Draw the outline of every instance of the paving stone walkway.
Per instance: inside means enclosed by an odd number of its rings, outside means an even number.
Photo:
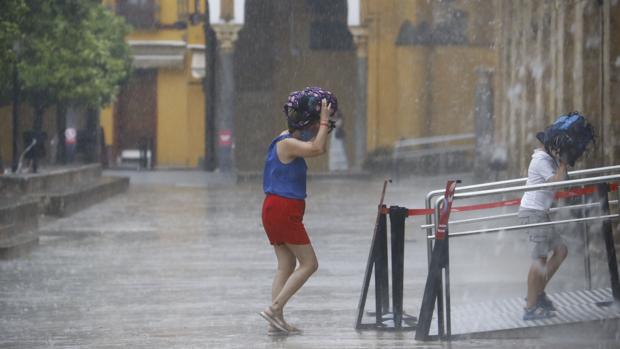
[[[161,174],[161,181],[152,173],[144,183],[135,175],[128,192],[66,218],[41,222],[41,244],[27,257],[0,262],[0,348],[401,348],[504,347],[508,348],[571,347],[616,348],[618,329],[609,329],[597,338],[572,336],[495,340],[462,340],[451,344],[415,342],[412,332],[355,332],[353,326],[382,180],[323,179],[310,182],[306,224],[319,259],[319,270],[287,306],[287,320],[305,330],[302,336],[267,337],[267,324],[257,314],[269,301],[275,258],[261,227],[260,212],[263,196],[259,182],[238,183],[201,180],[204,173],[196,172],[175,178],[175,173]],[[452,249],[453,302],[466,302],[497,297],[523,296],[528,254],[523,236],[488,235],[464,240]],[[419,217],[407,223],[405,271],[405,311],[417,315],[426,276],[426,247]],[[426,191],[443,186],[443,177],[411,179],[390,185],[386,203],[421,208]],[[583,258],[574,252],[557,275],[552,288],[559,289],[583,287]],[[594,282],[605,284],[604,276]]]

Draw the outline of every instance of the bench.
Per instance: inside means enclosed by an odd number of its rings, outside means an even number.
[[[122,150],[120,154],[117,159],[117,165],[121,167],[136,167],[137,169],[144,168],[150,169],[152,163],[151,152],[150,150],[130,149],[125,149],[127,150]]]

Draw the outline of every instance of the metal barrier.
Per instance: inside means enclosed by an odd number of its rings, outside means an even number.
[[[486,183],[457,187],[455,193],[458,194],[464,192],[496,187],[525,184],[528,178],[519,178],[517,179],[513,179]],[[588,169],[572,171],[568,172],[569,177],[574,176],[581,176],[605,173],[620,173],[620,165],[611,166]],[[432,202],[433,198],[444,195],[445,190],[438,189],[428,192],[425,199],[425,209],[432,209]],[[422,226],[426,230],[427,236],[432,235],[432,230],[434,226],[432,219],[434,218],[428,214],[426,217],[426,225]],[[432,251],[432,240],[428,240],[427,245],[427,250],[428,262],[430,266],[430,258]]]
[[[416,318],[405,313],[403,309],[404,246],[405,220],[407,216],[406,209],[392,205],[389,209],[383,204],[388,179],[384,183],[380,201],[372,240],[360,297],[357,309],[355,328],[359,330],[369,329],[384,330],[412,330],[416,328]],[[369,314],[375,317],[374,323],[362,323],[368,292],[374,267],[375,281],[375,312]],[[388,252],[387,229],[387,217],[388,213],[390,217],[391,261],[392,268],[391,272],[392,280],[392,312],[390,312]]]
[[[525,185],[486,190],[468,191],[485,188],[525,182],[526,178],[482,184],[458,188],[450,194],[447,189],[443,191],[433,191],[427,194],[427,208],[430,208],[430,200],[441,193],[445,195],[434,202],[434,217],[427,216],[427,224],[422,227],[429,231],[427,239],[429,243],[429,272],[419,318],[416,339],[425,340],[429,339],[429,330],[435,303],[437,301],[438,325],[438,334],[440,338],[451,338],[450,303],[449,256],[449,238],[477,234],[522,229],[532,227],[557,225],[578,222],[603,221],[602,228],[606,247],[612,292],[614,299],[620,302],[620,287],[616,257],[611,224],[610,220],[619,218],[620,214],[610,214],[609,209],[610,202],[608,196],[609,187],[608,183],[620,181],[620,175],[609,175],[596,177],[570,180],[525,186]],[[562,189],[595,184],[599,197],[599,204],[586,204],[590,206],[595,205],[601,207],[601,216],[576,218],[550,222],[489,228],[466,231],[455,233],[449,233],[448,217],[452,202],[451,198],[458,199],[468,199],[507,193],[519,193],[543,189]],[[620,165],[572,172],[572,176],[615,171],[620,170]],[[490,217],[485,217],[466,220],[470,222],[480,222]],[[444,297],[445,299],[445,323],[444,320]],[[582,208],[586,205],[575,205]],[[492,220],[499,216],[491,216]],[[431,225],[433,218],[436,223]],[[433,247],[432,240],[436,241]],[[500,215],[504,218],[508,215]]]

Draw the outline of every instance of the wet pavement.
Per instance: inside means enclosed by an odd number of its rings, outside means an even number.
[[[354,331],[353,325],[381,187],[382,180],[321,179],[310,181],[305,222],[319,260],[319,270],[290,302],[285,313],[288,321],[305,330],[303,336],[267,337],[267,323],[256,314],[270,302],[275,257],[261,226],[260,212],[263,196],[259,181],[235,184],[224,176],[197,172],[171,172],[131,173],[132,183],[129,191],[64,219],[41,221],[41,243],[29,256],[0,262],[0,348],[401,348],[422,347],[507,348],[570,347],[616,348],[620,340],[617,330],[523,339],[485,340],[462,340],[451,343],[415,342],[413,332]],[[452,304],[524,295],[529,253],[523,234],[491,234],[467,238],[451,243]],[[417,316],[426,276],[426,246],[423,232],[418,227],[423,221],[418,217],[408,219],[405,258],[405,311]],[[445,178],[437,176],[430,178],[411,178],[389,185],[386,203],[416,208],[422,207],[426,191],[443,187]],[[549,286],[549,292],[584,288],[583,263],[579,238],[575,234],[569,257]],[[608,287],[603,260],[593,258],[593,286]],[[460,175],[467,185],[469,175]],[[372,308],[372,292],[367,303]]]

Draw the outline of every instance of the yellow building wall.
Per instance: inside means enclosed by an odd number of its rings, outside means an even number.
[[[189,145],[188,143],[189,164],[191,167],[195,167],[199,165],[199,159],[203,159],[205,156],[205,128],[206,130],[205,120],[204,95],[201,83],[190,83],[188,87],[187,111],[188,119],[188,131]]]
[[[434,48],[432,75],[432,92],[433,96],[432,121],[429,129],[433,135],[442,135],[475,132],[474,125],[475,89],[478,78],[476,69],[481,66],[492,69],[495,65],[496,57],[495,52],[487,48],[464,46],[443,46]]]
[[[401,25],[405,20],[416,21],[420,15],[425,13],[426,7],[425,2],[415,1],[404,1],[385,0],[366,2],[369,25],[368,52],[367,131],[367,142],[369,151],[382,146],[391,146],[398,138],[418,136],[421,132],[420,127],[423,122],[423,112],[426,108],[425,101],[425,91],[423,87],[426,72],[422,52],[424,48],[400,47],[394,45]]]
[[[190,166],[189,151],[189,139],[188,135],[190,127],[187,111],[187,95],[188,91],[187,86],[186,77],[183,70],[179,70],[159,69],[157,79],[157,165],[163,167]]]
[[[368,35],[368,72],[367,109],[368,129],[367,136],[368,152],[380,147],[390,147],[400,138],[420,137],[473,132],[473,117],[477,77],[475,68],[482,66],[491,69],[495,67],[497,55],[494,49],[490,47],[488,35],[477,27],[490,24],[493,13],[492,8],[480,10],[481,2],[456,1],[456,7],[467,11],[469,17],[468,34],[469,45],[395,45],[401,25],[407,20],[417,26],[422,20],[432,24],[432,6],[438,4],[420,0],[403,1],[393,0],[366,0]]]
[[[157,165],[163,167],[198,167],[199,159],[204,157],[205,149],[204,97],[200,80],[193,79],[190,74],[191,56],[191,50],[187,50],[184,69],[158,69],[157,82],[157,126],[156,145]],[[135,30],[127,37],[128,41],[148,40],[159,41],[166,40],[185,41],[189,44],[195,44],[204,45],[204,35],[202,24],[190,25],[186,30],[163,29],[157,30]],[[101,110],[101,124],[105,131],[105,145],[112,145],[114,141],[114,105]],[[159,0],[159,21],[164,24],[171,24],[177,21],[177,11],[178,1]],[[194,1],[186,0],[189,14],[194,11]],[[113,7],[115,0],[104,0],[105,5]],[[199,7],[204,10],[202,0]]]
[[[105,145],[113,145],[114,136],[113,132],[114,132],[113,106],[108,106],[100,111],[100,124],[104,131],[104,137]]]
[[[430,107],[429,92],[426,85],[426,81],[428,76],[427,69],[428,59],[427,48],[411,47],[398,47],[396,50],[397,66],[398,64],[395,88],[394,94],[387,103],[395,103],[397,108],[395,118],[392,125],[386,125],[384,126],[394,128],[394,136],[384,140],[381,144],[391,144],[396,140],[400,138],[415,137],[424,137],[428,132],[427,120],[426,116]]]

